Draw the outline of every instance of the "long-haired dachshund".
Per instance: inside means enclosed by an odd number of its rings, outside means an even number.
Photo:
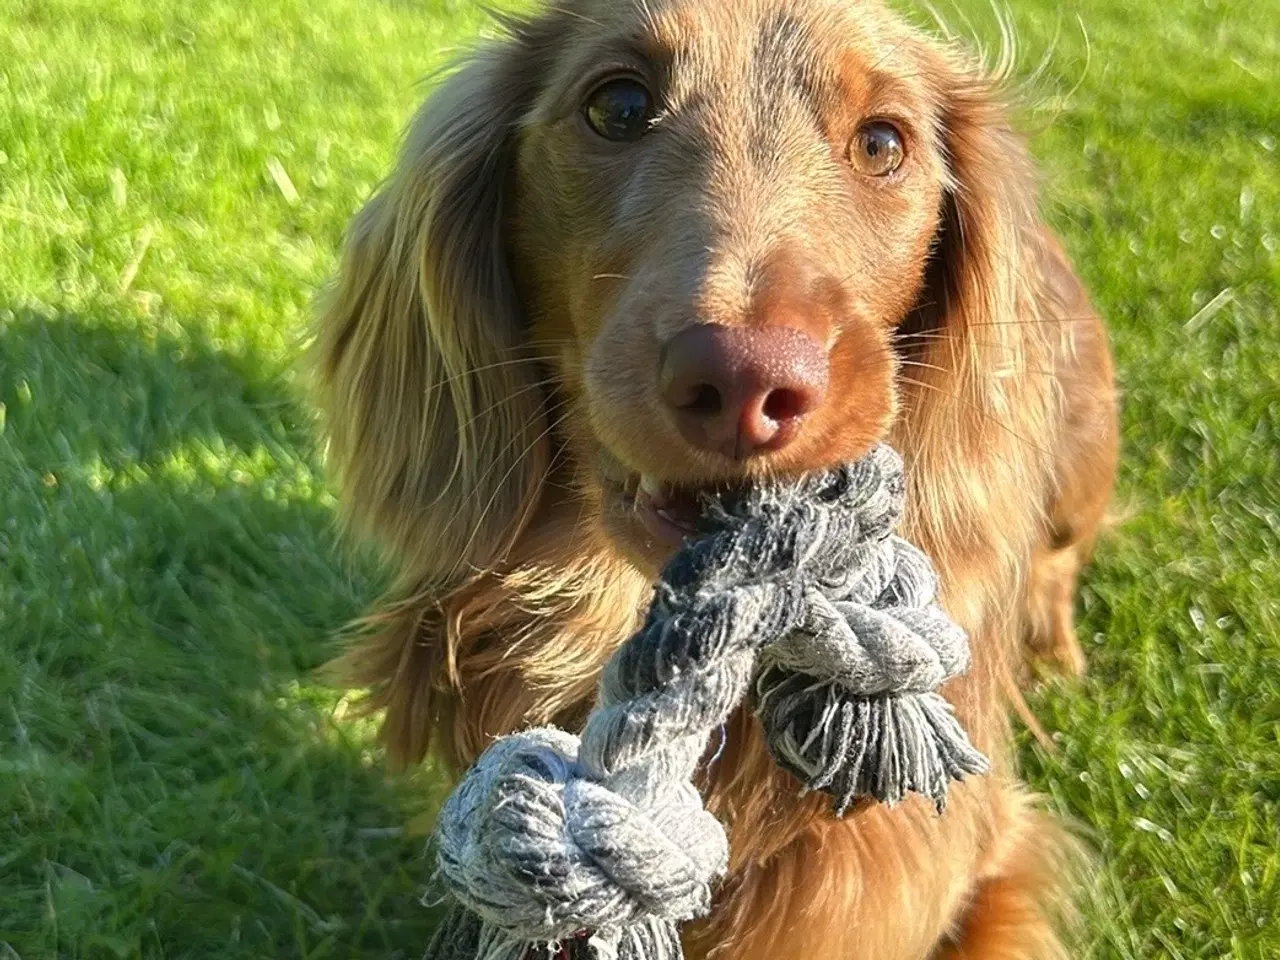
[[[386,550],[398,577],[343,663],[349,682],[369,689],[393,761],[416,762],[429,750],[461,769],[494,737],[536,723],[577,729],[590,706],[600,666],[634,627],[656,573],[686,532],[698,489],[854,459],[885,438],[905,455],[910,483],[906,532],[939,566],[947,609],[971,632],[973,670],[944,690],[976,743],[994,758],[994,774],[956,786],[944,816],[925,803],[867,807],[840,821],[772,762],[749,710],[734,720],[703,784],[710,806],[730,828],[733,863],[711,917],[686,932],[691,955],[735,960],[1059,956],[1064,840],[1015,778],[1008,714],[1031,654],[1082,670],[1071,614],[1075,584],[1107,505],[1117,456],[1115,396],[1107,336],[1062,251],[1039,218],[1029,157],[987,75],[959,51],[929,40],[874,0],[564,0],[552,10],[513,20],[437,89],[413,124],[396,170],[356,219],[318,340],[322,398],[347,521]]]

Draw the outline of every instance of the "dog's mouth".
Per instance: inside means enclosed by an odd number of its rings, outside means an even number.
[[[657,541],[677,548],[689,536],[695,533],[703,510],[703,488],[666,483],[649,475],[632,475],[622,489],[624,505],[629,507],[646,532]]]
[[[602,489],[606,528],[651,562],[662,563],[688,539],[704,531],[709,506],[713,500],[727,504],[758,479],[745,472],[740,475],[675,480],[628,468],[606,451],[600,450],[596,478]]]

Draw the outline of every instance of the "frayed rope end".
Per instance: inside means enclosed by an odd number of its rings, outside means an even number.
[[[757,712],[767,732],[767,741],[777,762],[803,782],[806,790],[820,790],[833,797],[836,815],[842,816],[865,796],[893,806],[914,791],[930,798],[940,814],[945,809],[949,784],[989,772],[989,760],[971,744],[948,702],[934,692],[893,694],[865,698],[855,695],[837,681],[799,683],[795,675],[782,679],[771,672],[761,677]],[[781,682],[771,690],[771,680]]]
[[[532,941],[513,936],[510,932],[486,922],[457,901],[452,901],[422,960],[683,960],[683,949],[677,928],[671,923],[651,917],[614,932],[600,931],[558,941]]]

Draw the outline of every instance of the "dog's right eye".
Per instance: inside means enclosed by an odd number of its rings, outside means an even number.
[[[653,115],[652,97],[648,89],[637,80],[630,78],[616,78],[607,81],[596,87],[585,100],[583,111],[586,121],[593,131],[607,140],[619,142],[630,142],[638,139],[648,132]]]

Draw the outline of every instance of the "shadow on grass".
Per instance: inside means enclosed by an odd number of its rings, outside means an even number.
[[[21,956],[388,956],[421,952],[433,917],[417,903],[430,871],[422,837],[405,830],[439,799],[439,785],[428,769],[409,777],[386,777],[362,723],[333,719],[340,695],[316,683],[311,674],[334,650],[327,638],[366,603],[374,588],[366,574],[340,562],[331,532],[332,514],[308,451],[306,419],[280,384],[280,367],[249,350],[225,352],[193,328],[158,336],[102,318],[0,310],[0,398],[6,413],[0,440],[0,799],[0,938]]]

